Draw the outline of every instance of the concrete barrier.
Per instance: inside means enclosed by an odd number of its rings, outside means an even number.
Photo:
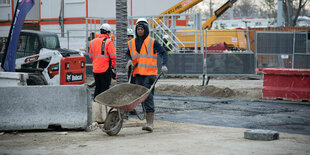
[[[285,99],[297,101],[308,100],[310,100],[310,69],[294,69],[272,68],[265,68],[267,69],[263,69],[264,74],[263,91],[262,89],[263,94],[263,98],[268,99]]]
[[[28,73],[11,72],[6,72],[0,71],[0,87],[18,86],[23,86],[27,85]]]
[[[72,85],[70,86],[36,86],[14,87],[0,87],[0,130],[15,130],[38,129],[46,129],[50,126],[61,126],[62,128],[73,129],[84,129],[91,124],[92,120],[91,108],[92,109],[89,90],[84,85]]]

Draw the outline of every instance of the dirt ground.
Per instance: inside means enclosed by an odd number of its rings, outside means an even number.
[[[173,78],[169,77],[167,78],[163,78],[159,79],[155,87],[155,93],[160,94],[175,94],[180,95],[199,96],[222,97],[232,98],[251,99],[261,99],[262,97],[263,80],[255,78],[251,80],[247,77],[211,77],[207,85],[202,86],[203,80],[201,77],[174,78]],[[88,83],[94,79],[90,75],[85,82]],[[115,80],[112,81],[112,86],[116,84]]]
[[[202,154],[302,154],[309,155],[310,136],[303,134],[292,134],[284,132],[280,132],[280,139],[272,141],[257,141],[244,139],[244,132],[247,128],[229,127],[169,122],[156,119],[153,133],[148,133],[140,129],[145,122],[130,118],[130,119],[124,122],[123,127],[117,136],[109,136],[94,126],[87,131],[74,131],[70,130],[60,131],[34,131],[4,132],[0,132],[0,155],[5,154],[96,154],[121,155],[133,154],[137,155],[152,154],[171,154],[175,155]],[[261,99],[262,93],[263,80],[250,80],[246,78],[239,78],[235,79],[227,78],[215,78],[210,80],[208,86],[201,86],[202,82],[202,78],[164,78],[159,80],[156,86],[155,93],[160,94],[177,94],[195,96],[205,96],[252,99]],[[210,106],[224,107],[220,104],[231,106],[235,105],[222,102],[218,105],[210,102]],[[259,122],[264,121],[255,115]],[[195,109],[187,112],[199,112]],[[87,82],[91,82],[92,78],[88,78]],[[220,115],[224,115],[223,111],[219,111]],[[175,114],[182,114],[179,110]],[[252,106],[249,102],[246,106]],[[244,119],[250,116],[242,116]],[[111,83],[115,84],[115,80]],[[258,108],[262,108],[257,104]],[[209,113],[203,112],[207,115]]]
[[[148,133],[141,130],[141,125],[140,121],[134,120],[129,120],[124,124],[125,126],[117,136],[110,137],[98,128],[90,132],[67,131],[57,132],[34,132],[12,133],[6,133],[0,136],[0,154],[21,154],[25,155],[32,154],[93,154],[122,155],[133,154],[137,155],[152,154],[186,155],[191,154],[199,155],[200,154],[284,154],[295,154],[304,155],[309,154],[310,150],[309,146],[310,142],[310,136],[284,133],[280,133],[280,139],[272,141],[257,141],[244,139],[243,134],[246,129],[240,128],[221,127],[201,125],[191,124],[175,123],[163,121],[155,121],[154,133]]]
[[[252,99],[262,99],[262,94],[263,80],[249,80],[240,78],[236,79],[210,79],[208,85],[202,86],[202,79],[198,78],[187,78],[183,79],[171,78],[165,79],[160,79],[156,87],[155,92],[159,94],[176,94],[180,95],[199,96],[223,97],[233,98]]]

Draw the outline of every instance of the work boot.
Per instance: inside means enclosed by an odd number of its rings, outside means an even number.
[[[137,111],[135,109],[131,111],[128,113],[131,115],[137,115]]]
[[[146,113],[146,122],[147,122],[145,126],[141,128],[143,129],[141,130],[145,130],[151,132],[153,131],[153,127],[154,113],[153,112],[150,112]]]

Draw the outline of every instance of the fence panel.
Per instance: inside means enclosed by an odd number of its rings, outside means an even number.
[[[309,62],[310,58],[310,52],[308,49],[308,32],[256,32],[256,51],[258,59],[258,67],[278,67],[307,69],[310,68]]]
[[[189,53],[185,54],[181,53],[172,53],[174,54],[169,54],[169,59],[167,64],[168,70],[169,68],[168,75],[202,75],[203,73],[203,54],[199,53]],[[158,67],[160,70],[161,66],[161,58],[162,57],[158,56]]]
[[[209,53],[208,52],[206,61],[207,65],[207,75],[234,75],[238,74],[240,75],[255,74],[256,65],[255,62],[255,54],[253,53]]]
[[[301,69],[310,69],[310,54],[295,54],[294,59],[294,68]]]
[[[257,44],[257,51],[256,49],[257,54],[293,54],[293,46],[294,34],[290,32],[257,32],[257,40],[256,38]]]

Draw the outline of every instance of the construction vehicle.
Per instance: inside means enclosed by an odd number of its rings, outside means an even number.
[[[204,38],[204,43],[207,48],[211,50],[233,50],[246,49],[247,47],[245,35],[245,31],[242,29],[221,29],[217,30],[209,30]],[[195,43],[187,43],[195,41],[195,35],[197,32],[197,42],[200,42],[200,32],[193,29],[188,29],[186,30],[179,30],[176,35],[179,40],[184,43],[186,49],[191,50],[195,48]],[[162,13],[162,15],[167,14],[180,14],[202,1],[203,0],[183,0],[183,1],[170,8]],[[215,11],[213,16],[210,17],[207,21],[202,24],[202,29],[210,29],[214,21],[230,8],[231,8],[237,0],[229,0]],[[200,44],[197,44],[198,48],[200,48]],[[178,44],[180,48],[182,44]],[[206,41],[206,37],[207,38],[208,41]]]
[[[246,39],[245,30],[240,28],[235,28],[237,29],[221,29],[207,30],[205,34],[203,34],[207,36],[205,37],[204,38],[204,46],[209,50],[240,50],[247,49],[247,43]],[[177,35],[176,35],[181,42],[193,42],[191,43],[184,43],[186,49],[194,49],[195,47],[195,42],[194,44],[196,30],[191,29],[189,30],[183,30],[177,31]],[[200,33],[198,30],[197,35],[197,42],[200,42]],[[197,47],[200,48],[200,44],[197,44]]]
[[[195,5],[204,0],[184,0],[179,3],[170,8],[165,11],[161,13],[161,15],[170,14],[178,14],[182,13]]]
[[[209,18],[202,26],[203,29],[211,28],[214,21],[218,18],[225,12],[230,8],[234,5],[233,4],[238,0],[229,0],[218,9],[214,12],[214,15]]]
[[[16,53],[16,59],[15,68],[16,72],[23,72],[28,73],[27,85],[69,85],[84,84],[85,80],[85,70],[86,60],[82,53],[66,49],[61,49],[58,37],[56,33],[45,32],[30,30],[22,30],[20,34],[18,45]],[[2,55],[0,55],[0,60],[2,60]]]

